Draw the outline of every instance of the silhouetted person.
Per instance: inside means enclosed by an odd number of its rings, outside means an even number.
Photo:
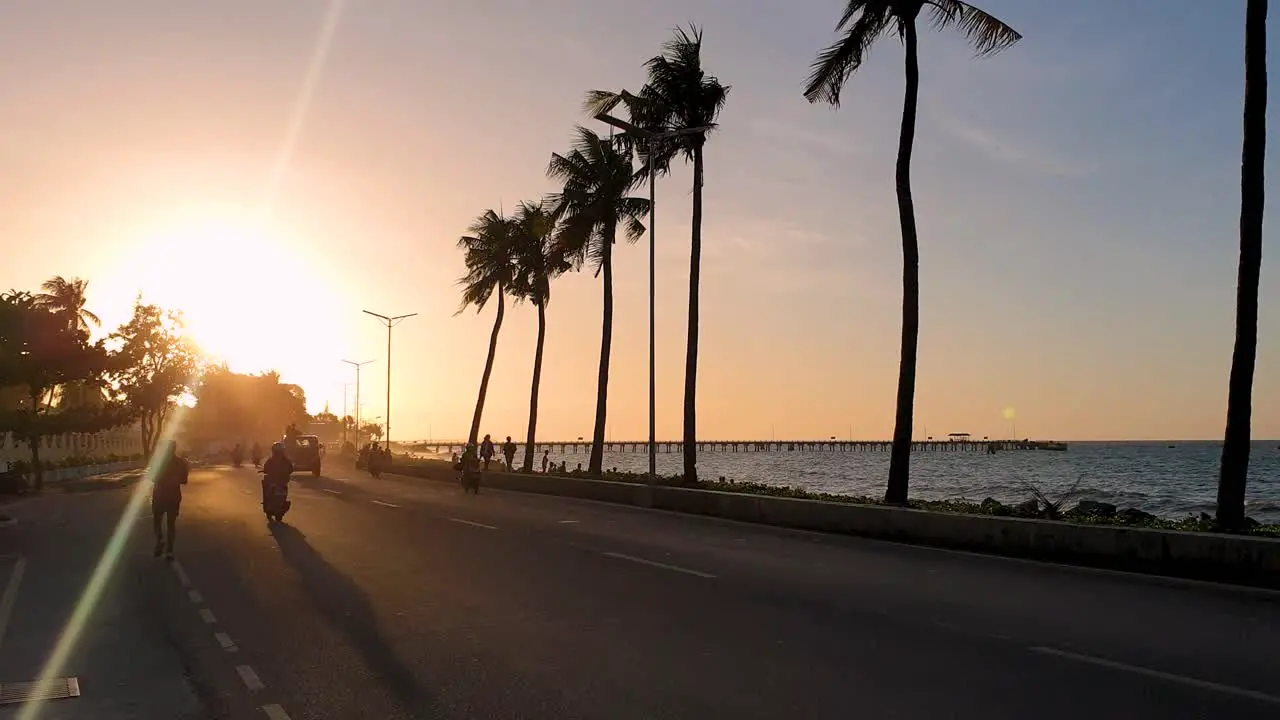
[[[548,450],[544,450],[544,454],[541,463],[542,474],[547,474],[548,472],[550,462],[549,455],[549,448]]]
[[[507,436],[506,441],[501,448],[509,471],[514,470],[513,464],[517,449],[516,445],[512,440],[511,436]]]
[[[490,435],[486,433],[480,446],[480,456],[483,462],[483,470],[488,471],[490,462],[494,456],[495,452],[495,448]]]
[[[271,456],[267,459],[262,468],[263,476],[261,483],[262,487],[262,501],[265,509],[268,502],[270,488],[277,484],[288,484],[294,469],[293,464],[286,456],[284,443],[277,442],[272,445]]]
[[[163,552],[169,560],[173,559],[177,517],[180,511],[182,496],[181,486],[188,483],[189,466],[185,460],[177,456],[175,444],[170,440],[158,456],[158,465],[152,497],[152,509],[153,525],[156,541],[153,555],[159,557]]]
[[[263,452],[259,443],[255,442],[251,449],[251,459],[255,468],[257,468],[261,465]]]

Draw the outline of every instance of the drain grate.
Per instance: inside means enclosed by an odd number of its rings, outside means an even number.
[[[52,678],[42,685],[39,681],[0,684],[0,705],[71,698],[81,696],[78,677],[64,677],[62,678]]]

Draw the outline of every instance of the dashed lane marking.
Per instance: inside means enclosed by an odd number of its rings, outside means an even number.
[[[370,502],[383,506],[393,508],[398,508],[399,506],[395,504],[390,503],[374,499]]]
[[[322,488],[321,491],[336,495],[340,495],[341,491],[333,489],[327,488]]]
[[[207,608],[201,608],[199,614],[204,623],[209,624],[215,624],[217,621],[212,611]]]
[[[236,671],[248,689],[252,691],[257,691],[265,688],[264,684],[250,665],[240,665],[236,667]]]
[[[196,590],[188,590],[188,596],[192,603],[200,604],[204,601],[202,596],[200,592]]]
[[[290,716],[287,714],[279,704],[270,704],[262,706],[261,708],[266,715],[270,720],[291,720]]]
[[[496,526],[489,525],[482,523],[456,518],[449,517],[448,520],[455,522],[481,528],[492,530],[498,530]]]
[[[172,565],[177,576],[180,582],[184,587],[189,588],[192,586],[191,581],[184,568],[180,563],[175,561]]]
[[[215,639],[218,643],[225,651],[232,652],[238,650],[237,646],[227,633],[223,632],[218,632],[214,634]]]
[[[625,560],[636,563],[710,579],[717,578],[714,574],[649,560],[619,553],[605,552],[603,555],[617,559]]]
[[[1199,688],[1242,697],[1269,704],[1280,705],[1280,697],[1257,691],[1174,674],[1119,662],[1043,646],[1034,646],[1029,648],[1032,652],[1091,664],[1099,666]]]

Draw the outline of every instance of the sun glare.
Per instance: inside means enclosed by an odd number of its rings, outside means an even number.
[[[238,372],[280,371],[287,381],[312,386],[330,381],[344,342],[335,321],[347,307],[335,283],[327,281],[320,265],[308,253],[307,247],[253,223],[220,217],[183,222],[142,237],[132,251],[121,257],[110,284],[123,284],[141,291],[145,301],[182,311],[189,335],[211,359],[224,362]]]

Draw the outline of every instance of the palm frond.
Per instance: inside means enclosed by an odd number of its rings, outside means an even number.
[[[839,108],[842,90],[850,75],[863,64],[871,46],[887,29],[894,18],[892,3],[882,0],[871,2],[864,0],[850,0],[836,30],[844,30],[843,37],[819,53],[812,65],[803,95],[811,103],[824,102]]]
[[[1000,20],[980,9],[960,0],[929,0],[933,26],[938,29],[954,27],[969,40],[977,56],[994,54],[1015,44],[1022,38],[1021,34]]]

